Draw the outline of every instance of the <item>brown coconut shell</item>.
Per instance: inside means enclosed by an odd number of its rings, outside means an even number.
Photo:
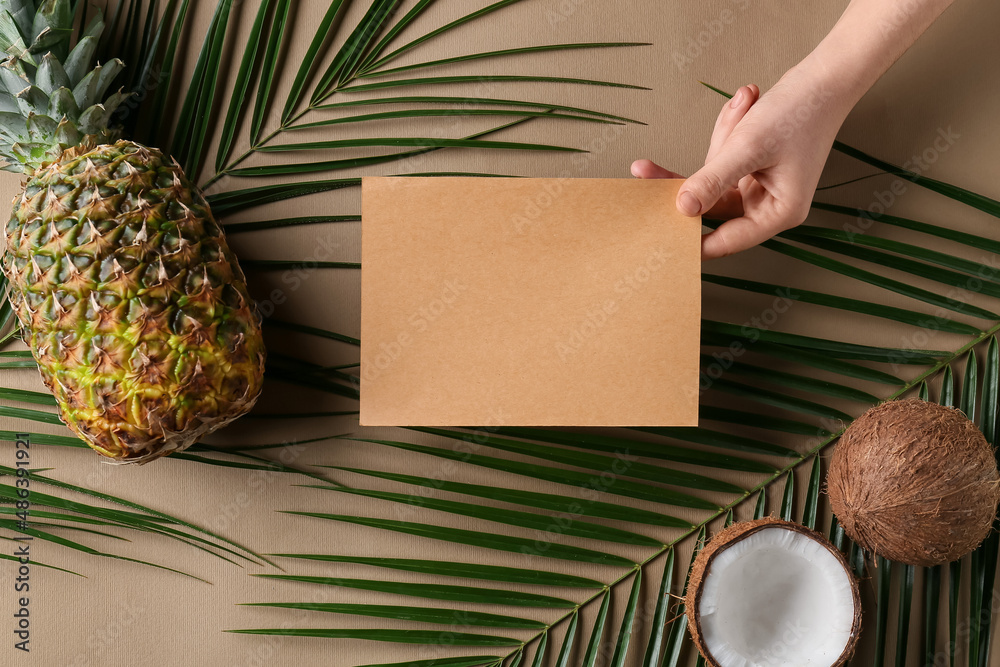
[[[865,549],[894,561],[920,566],[931,566],[953,561],[974,550],[990,532],[1000,498],[1000,479],[993,450],[979,429],[961,411],[920,400],[912,399],[888,402],[870,409],[847,429],[836,446],[827,477],[827,490],[833,511],[848,536]]]
[[[841,655],[830,667],[839,667],[849,660],[854,653],[860,633],[862,608],[858,582],[845,557],[825,536],[802,525],[773,517],[766,517],[757,520],[735,523],[714,536],[702,549],[692,565],[684,601],[689,629],[693,642],[710,667],[722,667],[709,652],[703,642],[699,611],[705,578],[710,574],[712,564],[716,556],[729,547],[761,530],[780,528],[794,531],[809,537],[827,548],[838,560],[850,581],[854,606],[854,618],[851,630],[851,638]]]

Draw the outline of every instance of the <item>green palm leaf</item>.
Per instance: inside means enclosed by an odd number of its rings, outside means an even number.
[[[1000,217],[1000,202],[990,198],[938,180],[923,176],[874,157],[860,150],[838,141],[834,143],[834,149],[858,160],[876,167],[887,173],[905,178],[915,184],[987,213],[995,217]]]
[[[633,583],[616,641],[614,653],[609,664],[615,667],[622,667],[625,663],[631,639],[636,610],[640,596],[642,580],[642,570],[638,568],[633,576]]]
[[[323,629],[290,629],[276,628],[270,629],[225,630],[230,633],[292,637],[311,637],[333,639],[356,639],[372,641],[412,644],[423,644],[438,645],[441,639],[441,633],[437,631],[409,630]],[[449,640],[453,646],[517,646],[521,643],[515,639],[498,636],[456,632],[450,632]]]
[[[380,82],[363,84],[356,84],[343,88],[344,92],[356,93],[395,88],[460,83],[480,83],[484,82],[499,83],[522,82],[576,84],[640,90],[649,90],[642,86],[617,82],[580,78],[530,75],[490,75],[484,76],[462,75],[455,76],[423,77],[412,79],[398,79]]]
[[[897,612],[896,651],[895,663],[897,667],[905,667],[906,663],[910,617],[912,604],[914,580],[914,565],[900,565],[896,564],[893,568],[899,570],[899,600]]]
[[[376,61],[368,63],[365,67],[365,71],[369,71],[436,37],[481,18],[496,11],[519,2],[521,0],[499,0],[499,1],[465,15],[416,39],[409,42]],[[401,29],[410,23],[425,10],[430,2],[418,2],[411,12],[400,21],[397,30],[390,31],[385,40],[375,47],[369,59],[373,60],[377,55],[384,51],[386,47]]]
[[[419,498],[412,495],[365,489],[334,487],[328,487],[329,490],[399,503],[526,528],[544,531],[552,527],[553,521],[549,515],[487,507],[476,504],[431,498]],[[577,520],[561,528],[562,534],[584,538],[618,543],[654,547],[661,546],[658,540],[633,532],[589,522]]]
[[[311,104],[318,104],[334,93],[337,85],[349,79],[356,66],[379,33],[385,26],[387,17],[400,0],[374,0],[370,5],[368,11],[345,41],[317,85],[311,99]]]
[[[607,618],[610,605],[611,597],[610,591],[605,591],[602,597],[602,602],[596,619],[593,626],[583,659],[581,664],[585,667],[593,667],[596,663],[603,640],[604,629]]]
[[[499,664],[500,656],[466,656],[468,657],[446,658],[438,658],[404,662],[406,663],[385,663],[364,665],[360,667],[492,667]]]
[[[583,505],[575,498],[571,496],[538,493],[489,485],[479,485],[439,480],[396,473],[338,467],[335,469],[422,487],[483,498],[545,510],[623,521],[679,528],[690,528],[690,523],[678,518],[637,508],[624,508],[618,505],[593,500]],[[340,490],[327,486],[313,486],[317,488]]]
[[[585,548],[551,542],[540,542],[533,538],[524,538],[503,534],[452,528],[422,523],[389,519],[368,518],[313,512],[283,511],[289,514],[375,527],[391,531],[476,547],[522,554],[535,554],[543,557],[607,565],[630,566],[635,564],[621,556]]]
[[[190,88],[186,96],[180,115],[171,153],[184,167],[189,174],[197,173],[200,167],[204,143],[208,133],[212,107],[214,103],[227,27],[233,4],[233,0],[220,0],[209,26],[209,31],[195,67],[193,78],[195,85]]]
[[[380,605],[321,603],[248,603],[248,606],[259,606],[331,613],[385,618],[403,621],[410,621],[437,624],[452,625],[459,621],[465,625],[483,627],[531,629],[545,628],[544,623],[524,618],[464,610]]]
[[[556,597],[534,593],[463,586],[401,582],[390,582],[361,579],[262,574],[254,576],[269,579],[333,586],[380,592],[386,592],[429,599],[531,607],[564,608],[575,606],[573,602]]]
[[[561,111],[584,116],[589,116],[614,121],[637,124],[645,124],[640,121],[613,114],[576,107],[546,102],[535,102],[496,98],[441,96],[426,96],[384,97],[352,100],[328,104],[317,107],[317,110],[333,110],[363,106],[394,104],[411,104],[415,103],[460,105],[464,112],[476,111],[467,107],[473,103],[483,106],[489,106],[520,107]],[[300,129],[309,125],[292,125],[288,129]]]
[[[658,445],[626,435],[510,427],[476,430],[474,453],[399,441],[373,441],[412,452],[573,486],[573,469],[606,470],[615,461],[609,454],[626,452],[640,459],[605,491],[605,498],[628,497],[630,479],[684,484],[675,465],[694,463],[717,475],[745,458],[708,452],[712,446],[742,451],[749,462],[774,454],[790,458],[784,467],[767,466],[755,472],[766,478],[753,488],[734,490],[735,500],[717,509],[697,508],[706,517],[673,541],[667,540],[637,564],[580,605],[595,607],[597,615],[581,647],[583,664],[594,661],[610,625],[615,628],[608,645],[613,664],[625,664],[632,638],[635,609],[642,599],[636,581],[664,553],[673,564],[675,544],[702,531],[714,517],[731,521],[743,500],[755,500],[752,516],[764,516],[767,489],[783,483],[779,515],[791,521],[800,505],[802,523],[822,529],[822,465],[817,453],[832,443],[853,416],[877,401],[916,392],[928,394],[927,380],[944,373],[942,401],[950,400],[951,364],[967,356],[961,405],[970,416],[980,415],[994,429],[996,418],[996,372],[983,378],[983,395],[978,394],[979,368],[973,351],[989,342],[987,367],[996,368],[997,349],[992,335],[1000,328],[1000,317],[975,303],[943,298],[780,240],[768,247],[848,277],[866,289],[889,289],[917,300],[916,308],[886,309],[874,301],[709,275],[706,280],[745,292],[771,293],[782,289],[803,301],[862,317],[888,319],[924,331],[946,331],[968,340],[955,350],[888,348],[709,321],[704,324],[704,344],[728,348],[734,340],[742,342],[755,361],[728,364],[722,377],[713,380],[710,396],[722,392],[738,398],[742,404],[778,408],[778,414],[797,413],[797,419],[731,407],[703,406],[703,417],[725,425],[816,438],[807,450],[770,450],[771,443],[719,429],[641,429],[637,431],[689,442],[699,447]],[[934,592],[941,575],[882,562],[875,568],[879,606],[875,614],[877,664],[905,662],[910,617],[917,612],[913,588],[922,576],[927,593],[918,611],[929,634],[939,621]],[[901,270],[937,265],[922,275],[945,285],[954,283],[957,274],[974,275],[982,267],[920,246],[889,243],[806,228],[786,238],[857,260],[883,259],[886,252],[900,258],[890,265]],[[541,512],[567,506],[564,499],[521,496],[494,485],[447,482],[440,487],[428,478],[382,470],[346,468],[342,472],[476,498],[479,503],[433,500],[426,510],[449,511],[494,521],[526,518],[483,502],[515,502]],[[683,616],[666,624],[672,566],[668,565],[661,577],[655,624],[642,646],[645,664],[678,664],[689,653]],[[997,559],[981,550],[972,560],[974,590],[969,610],[982,614],[987,596],[982,593]],[[568,628],[554,664],[567,664],[577,637],[579,613],[573,610],[559,620]],[[833,519],[828,532],[858,570],[864,568],[863,552],[850,542]],[[944,308],[987,323],[941,318],[928,325],[925,308]],[[443,429],[416,429],[422,433],[455,441],[473,441],[468,432]],[[968,642],[973,660],[981,659],[989,633],[973,633]],[[407,502],[405,494],[371,489],[361,493],[392,502]],[[541,656],[554,624],[547,624],[534,638],[536,659]],[[629,587],[623,608],[612,615],[609,592]],[[804,463],[811,465],[807,482],[800,493],[792,471]],[[888,585],[897,578],[898,599],[890,605]],[[876,393],[851,386],[859,380],[883,389]],[[951,584],[951,619],[957,611],[957,587]],[[523,659],[523,644],[506,656],[511,662]],[[817,371],[846,378],[840,383],[810,374]],[[481,453],[485,447],[507,454],[503,459]],[[891,645],[885,641],[890,626],[900,638]],[[731,375],[755,382],[753,386],[732,380]],[[716,359],[706,352],[703,362],[709,367]],[[586,521],[576,537],[586,537]],[[905,381],[896,373],[908,368]],[[633,497],[653,500],[641,492]],[[980,292],[991,297],[990,287]]]
[[[973,248],[981,248],[992,253],[1000,253],[1000,242],[984,237],[901,217],[884,214],[878,218],[878,222],[916,231],[931,236],[957,242]],[[863,209],[818,202],[814,202],[812,207],[817,210],[828,211],[856,218],[872,215]]]
[[[242,60],[226,117],[223,123],[223,132],[216,158],[216,169],[221,170],[231,153],[239,120],[248,107],[250,98],[249,92],[254,74],[259,62],[264,56],[260,49],[265,24],[274,4],[274,0],[263,0],[257,12]],[[281,26],[277,25],[274,32],[280,34]],[[272,48],[271,59],[272,63],[276,55]],[[267,88],[262,86],[262,91]]]
[[[616,47],[650,46],[650,43],[636,42],[610,42],[606,43],[579,43],[546,45],[497,50],[447,58],[401,66],[393,68],[368,71],[357,78],[369,78],[424,68],[490,58],[507,57],[513,55],[554,51]]]
[[[437,561],[413,559],[379,558],[309,554],[268,554],[272,556],[328,562],[361,564],[397,570],[449,577],[467,578],[510,583],[568,587],[575,588],[603,588],[603,584],[595,580],[573,575],[541,570],[531,570],[509,567],[447,561]]]
[[[435,447],[392,441],[366,440],[371,442],[451,460],[460,461],[474,465],[581,488],[592,488],[595,475],[552,466],[522,462],[476,454],[467,454]],[[607,491],[611,494],[685,507],[704,509],[713,509],[718,506],[708,501],[687,494],[660,487],[628,480],[619,480]],[[688,477],[681,471],[674,471],[682,479]],[[720,486],[724,488],[731,485],[719,482]]]
[[[651,630],[643,660],[643,667],[654,667],[659,664],[660,656],[663,650],[668,611],[671,605],[670,590],[674,571],[675,555],[672,548],[668,553],[663,569],[661,580],[651,624]]]
[[[300,66],[296,75],[282,114],[283,125],[289,122],[302,98],[308,77],[316,65],[317,58],[331,28],[343,5],[343,0],[333,0],[320,23],[307,52],[306,56]]]

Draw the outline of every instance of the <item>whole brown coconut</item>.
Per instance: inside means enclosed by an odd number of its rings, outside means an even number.
[[[888,402],[871,409],[854,422],[841,437],[833,455],[827,479],[828,493],[833,511],[848,536],[869,551],[895,561],[920,566],[931,566],[955,560],[975,549],[989,533],[1000,498],[1000,479],[993,450],[979,429],[960,410],[914,399]]]
[[[857,581],[842,553],[824,536],[799,524],[770,517],[737,523],[717,534],[699,553],[692,566],[684,602],[691,638],[710,667],[781,664],[840,667],[854,654],[861,626],[861,603]]]

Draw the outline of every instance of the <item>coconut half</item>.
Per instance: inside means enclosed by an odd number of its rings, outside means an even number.
[[[692,638],[708,664],[717,667],[833,667],[843,664],[853,653],[860,629],[861,606],[857,582],[842,554],[823,536],[798,524],[772,518],[734,524],[717,535],[702,550],[692,567],[685,604]]]

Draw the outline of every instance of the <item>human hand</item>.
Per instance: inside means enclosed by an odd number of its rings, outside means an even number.
[[[690,216],[702,215],[728,221],[702,238],[702,259],[718,258],[750,248],[785,230],[800,224],[806,216],[821,173],[835,136],[849,109],[792,70],[763,97],[756,85],[741,87],[724,106],[716,122],[704,167],[689,178],[679,190],[676,205],[681,212]],[[682,177],[646,159],[632,164],[632,174],[639,178],[677,178]]]
[[[711,259],[742,251],[804,221],[818,181],[836,134],[851,108],[900,55],[923,33],[954,0],[911,0],[905,4],[877,0],[852,0],[832,30],[807,57],[785,74],[762,98],[756,85],[741,87],[724,107],[716,122],[705,166],[688,179],[679,190],[676,204],[681,212],[691,216],[702,215],[729,220],[702,238],[702,258]],[[683,178],[645,159],[632,164],[632,174],[640,178]]]

